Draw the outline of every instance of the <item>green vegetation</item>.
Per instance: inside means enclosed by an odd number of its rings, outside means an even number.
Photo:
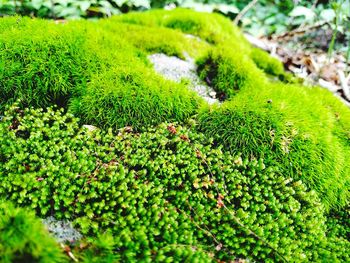
[[[9,202],[0,201],[0,261],[5,263],[18,262],[35,262],[46,263],[53,262],[55,263],[68,261],[59,247],[59,246],[44,228],[39,219],[35,218],[35,214],[27,209],[20,209],[15,207]]]
[[[27,18],[14,17],[1,20],[0,31],[0,55],[1,59],[0,66],[0,88],[1,107],[8,102],[12,102],[19,98],[27,105],[40,106],[47,106],[52,103],[64,106],[74,90],[85,84],[90,73],[94,70],[96,61],[89,63],[89,68],[87,63],[94,59],[91,53],[85,46],[85,39],[83,30],[76,30],[72,27],[68,28],[64,26],[46,22],[39,20],[31,20]]]
[[[262,50],[257,48],[253,48],[252,51],[251,56],[253,60],[256,64],[258,68],[262,69],[265,73],[270,74],[274,76],[277,76],[283,79],[284,75],[286,74],[284,70],[284,68],[282,62],[277,59],[272,57],[266,52]]]
[[[291,85],[271,84],[260,90],[247,89],[238,94],[233,101],[226,102],[221,107],[203,110],[200,114],[200,130],[211,136],[217,138],[218,142],[223,143],[234,153],[242,153],[245,157],[253,156],[265,159],[272,163],[278,163],[283,174],[302,179],[307,185],[318,192],[327,207],[345,206],[349,200],[350,172],[350,167],[346,157],[350,155],[349,132],[350,111],[326,91],[318,88],[308,88]]]
[[[215,47],[197,61],[198,67],[198,72],[201,78],[205,80],[216,90],[220,97],[225,99],[233,96],[241,90],[244,89],[261,89],[261,85],[266,85],[266,77],[256,66],[250,57],[244,53],[239,53],[228,44],[224,46]]]
[[[71,219],[84,234],[94,236],[105,230],[110,231],[109,236],[99,237],[106,239],[105,246],[111,243],[114,249],[109,249],[106,253],[114,252],[117,259],[124,261],[153,259],[158,262],[170,257],[177,261],[189,257],[199,260],[211,261],[215,258],[228,260],[236,257],[267,260],[298,259],[318,260],[322,257],[343,257],[342,253],[336,254],[328,248],[323,207],[314,191],[308,191],[301,181],[294,181],[277,173],[276,167],[265,167],[262,160],[242,158],[223,151],[222,146],[215,146],[212,140],[192,129],[165,123],[140,134],[132,134],[127,128],[114,135],[111,130],[107,132],[96,131],[92,132],[79,128],[77,121],[72,115],[50,109],[21,109],[14,104],[6,113],[0,127],[2,134],[1,141],[0,192],[2,197],[36,210],[38,215],[43,216],[54,213],[57,218]],[[97,249],[94,245],[85,254]]]
[[[182,9],[171,11],[153,11],[140,14],[132,13],[98,21],[71,21],[64,24],[19,17],[4,18],[0,22],[0,197],[17,205],[34,210],[37,216],[71,220],[85,238],[71,250],[81,262],[150,261],[174,261],[209,262],[239,258],[270,262],[283,261],[348,262],[349,238],[348,215],[350,180],[350,165],[347,159],[350,154],[350,110],[326,90],[283,83],[290,80],[280,63],[263,52],[250,46],[236,27],[228,20],[216,14],[204,14]],[[197,62],[199,75],[217,91],[223,103],[210,106],[186,86],[186,80],[179,83],[166,80],[155,72],[146,56],[156,52],[183,58],[190,56]],[[96,125],[98,129],[93,131],[83,128],[82,124]]]
[[[1,107],[20,98],[23,105],[45,107],[55,104],[71,110],[85,122],[96,124],[101,127],[122,127],[129,125],[139,128],[144,125],[158,124],[162,121],[169,120],[182,121],[195,113],[201,103],[200,99],[195,93],[188,91],[184,84],[177,84],[163,79],[154,72],[146,58],[147,52],[163,52],[169,55],[183,56],[184,51],[192,55],[196,53],[195,49],[200,49],[207,46],[193,39],[187,39],[178,33],[165,29],[161,30],[162,42],[152,38],[156,29],[115,23],[112,27],[108,21],[104,21],[105,30],[101,30],[93,22],[72,22],[68,25],[58,25],[38,20],[32,20],[25,18],[8,18],[3,20],[0,47],[1,66],[0,81],[0,89]],[[143,31],[143,46],[139,48],[140,42],[133,37]],[[130,32],[129,38],[121,38]],[[168,35],[172,43],[166,42]]]

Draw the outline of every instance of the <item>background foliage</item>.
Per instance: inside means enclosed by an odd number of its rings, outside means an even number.
[[[289,0],[259,0],[242,18],[239,25],[246,31],[254,35],[262,35],[281,34],[297,28],[322,24],[326,25],[333,33],[332,39],[329,44],[329,50],[337,49],[346,52],[350,42],[350,20],[350,0],[317,0],[313,1],[299,0],[295,1]],[[159,8],[180,6],[195,9],[199,11],[219,12],[233,19],[252,0],[136,0],[24,0],[20,1],[14,0],[0,0],[0,15],[8,15],[19,14],[23,15],[56,19],[64,19],[108,17],[115,14],[123,13],[135,10],[146,10],[152,8]]]

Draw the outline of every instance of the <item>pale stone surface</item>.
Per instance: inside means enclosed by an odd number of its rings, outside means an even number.
[[[75,229],[73,227],[70,221],[64,220],[58,220],[51,216],[49,217],[42,220],[42,221],[48,230],[57,241],[61,243],[70,242],[72,243],[77,241],[81,239],[82,235]]]
[[[194,60],[188,56],[185,61],[174,56],[168,56],[164,54],[155,54],[148,56],[156,71],[167,79],[180,83],[182,79],[190,80],[190,87],[209,103],[212,104],[219,101],[216,97],[216,92],[210,87],[205,84],[198,76],[196,72],[197,68]],[[214,93],[215,97],[212,97]]]

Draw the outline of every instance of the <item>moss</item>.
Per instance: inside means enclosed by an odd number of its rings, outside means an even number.
[[[94,68],[91,55],[85,47],[86,38],[84,32],[81,28],[77,29],[67,27],[40,20],[33,20],[26,18],[12,17],[14,18],[3,18],[0,23],[5,29],[1,31],[0,52],[0,90],[1,106],[8,101],[13,101],[19,98],[28,105],[45,106],[55,103],[61,105],[65,105],[72,94],[75,88],[85,84],[89,74]]]
[[[250,90],[241,91],[234,100],[226,103],[222,107],[204,110],[200,115],[201,130],[212,136],[217,136],[218,142],[223,143],[233,152],[241,152],[246,156],[262,157],[273,163],[278,163],[282,173],[288,174],[294,178],[302,179],[306,184],[319,193],[327,207],[333,207],[344,206],[349,200],[350,167],[346,159],[350,152],[349,143],[347,132],[350,125],[340,121],[339,116],[347,121],[350,115],[349,110],[334,98],[332,94],[318,88],[306,88],[293,85],[271,84],[260,91]],[[329,105],[336,105],[337,111]]]
[[[190,128],[165,123],[141,133],[131,133],[129,129],[120,129],[115,136],[112,131],[90,133],[79,128],[77,120],[70,115],[50,108],[46,110],[22,109],[15,105],[10,107],[0,125],[0,131],[4,136],[0,137],[0,195],[22,205],[34,208],[39,215],[51,214],[58,218],[71,219],[83,234],[96,240],[83,252],[88,262],[95,255],[105,260],[136,261],[164,261],[166,257],[178,262],[190,258],[205,262],[221,260],[229,261],[238,258],[257,260],[262,259],[273,262],[285,259],[317,261],[328,251],[324,210],[316,193],[308,190],[302,182],[293,180],[278,173],[278,167],[266,167],[262,159],[246,158],[226,152],[210,138]],[[77,248],[77,257],[85,257],[81,254]],[[108,231],[109,235],[103,235],[103,231]]]
[[[1,200],[0,203],[0,261],[4,263],[17,262],[33,262],[45,263],[54,262],[68,262],[68,258],[65,257],[58,245],[49,234],[42,224],[39,219],[35,217],[34,213],[26,209],[15,208],[11,202],[5,202]]]
[[[150,125],[168,119],[180,121],[195,113],[201,102],[196,94],[188,91],[184,85],[166,81],[155,72],[147,59],[146,55],[152,52],[163,52],[169,55],[183,57],[185,53],[195,56],[199,50],[205,50],[207,45],[195,39],[187,38],[178,32],[168,29],[158,29],[114,22],[108,20],[100,21],[99,25],[92,22],[80,21],[59,25],[40,20],[32,20],[25,18],[7,18],[2,21],[2,26],[10,29],[2,33],[0,53],[1,61],[0,88],[1,106],[20,98],[23,105],[34,106],[47,106],[55,104],[75,112],[83,121],[95,124],[101,127],[108,127],[128,124],[139,128],[142,125]],[[103,108],[107,104],[112,108]],[[95,104],[91,105],[92,100]]]
[[[194,35],[212,44],[219,44],[230,41],[242,49],[250,49],[249,44],[237,27],[235,27],[229,19],[217,14],[201,13],[186,9],[179,8],[171,11],[155,10],[142,13],[130,13],[123,16],[115,17],[114,19],[127,23],[143,25],[153,27],[166,27],[178,30],[185,33]]]
[[[196,259],[206,262],[221,260],[231,261],[238,257],[261,261],[280,261],[283,257],[291,261],[346,261],[348,241],[339,234],[327,236],[324,210],[332,210],[336,215],[349,203],[350,165],[347,161],[350,151],[350,111],[330,93],[321,89],[271,82],[267,74],[281,75],[281,65],[264,53],[250,47],[236,27],[220,16],[180,9],[171,11],[152,11],[139,14],[133,13],[99,21],[77,21],[59,25],[47,21],[18,18],[5,18],[0,21],[0,89],[1,107],[21,97],[21,106],[45,107],[41,109],[11,107],[0,123],[0,195],[18,204],[30,207],[42,216],[53,214],[58,218],[70,218],[80,230],[98,243],[85,250],[86,260],[154,261]],[[210,107],[182,83],[178,84],[165,80],[154,71],[146,56],[155,51],[184,58],[186,52],[197,60],[199,74],[228,102]],[[88,132],[80,128],[76,117],[80,117],[80,123],[94,124],[102,128],[132,125],[139,133],[130,133],[130,127],[121,130]],[[167,123],[156,126],[163,121],[186,122],[192,114],[199,120],[199,131]],[[46,106],[54,104],[65,107],[58,111]],[[110,230],[110,237],[98,232]],[[184,33],[194,35],[200,38],[187,37]],[[264,240],[256,239],[251,230]],[[85,256],[77,255],[83,261]]]
[[[219,94],[223,98],[229,98],[233,96],[243,89],[261,89],[263,85],[266,85],[266,77],[255,65],[248,55],[234,50],[230,47],[225,45],[221,46],[218,46],[210,50],[202,57],[197,60],[199,76],[213,87]]]
[[[282,80],[285,74],[284,68],[282,62],[277,59],[272,57],[266,52],[262,50],[257,48],[253,48],[251,53],[251,57],[257,66],[257,67],[261,69],[266,73],[281,78]]]
[[[99,26],[115,35],[122,35],[124,40],[128,43],[139,49],[148,53],[163,53],[172,56],[176,56],[183,59],[185,53],[193,57],[197,57],[202,54],[210,47],[206,42],[186,36],[180,32],[165,28],[148,26],[146,25],[132,24],[114,21],[116,19],[107,19],[99,22]]]
[[[72,102],[71,107],[71,111],[82,119],[86,123],[92,124],[101,127],[118,127],[133,126],[133,128],[139,130],[151,125],[154,125],[167,120],[182,121],[195,114],[200,106],[203,102],[197,95],[182,84],[171,83],[156,75],[154,72],[136,61],[130,65],[124,65],[114,71],[110,71],[101,78],[96,77],[89,84],[86,93],[80,98]]]

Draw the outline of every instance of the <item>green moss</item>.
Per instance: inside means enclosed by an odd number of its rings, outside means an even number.
[[[237,28],[221,16],[179,9],[171,11],[152,11],[139,14],[133,13],[99,21],[77,21],[59,25],[47,21],[18,18],[5,18],[0,21],[0,89],[1,107],[20,97],[22,106],[43,106],[44,110],[11,106],[0,123],[0,195],[22,206],[31,207],[40,216],[52,215],[72,220],[77,228],[87,236],[89,245],[87,250],[76,248],[77,257],[88,262],[189,260],[205,262],[243,258],[259,261],[281,261],[283,257],[289,261],[347,261],[348,241],[339,232],[347,232],[338,226],[346,221],[332,221],[335,229],[327,231],[324,210],[333,210],[328,218],[336,217],[349,202],[350,165],[347,161],[350,151],[350,111],[326,90],[270,82],[268,74],[283,76],[281,65],[264,53],[249,46]],[[228,102],[209,107],[193,92],[188,90],[184,83],[178,84],[164,79],[153,70],[146,56],[155,51],[184,58],[187,53],[197,60],[199,74]],[[89,132],[80,128],[79,124],[94,124],[101,128],[131,126],[140,133],[130,133],[130,127],[122,130]],[[158,124],[165,121],[186,122],[191,115],[198,117],[200,131],[171,124]],[[47,106],[55,104],[65,108],[58,111]],[[187,36],[183,33],[195,35],[201,39]]]
[[[272,57],[266,52],[262,50],[257,48],[253,48],[251,53],[251,57],[257,66],[258,68],[262,69],[265,73],[282,78],[285,74],[284,68],[282,62],[277,59]]]
[[[201,130],[212,136],[216,136],[219,142],[225,144],[232,152],[241,152],[246,156],[262,157],[273,163],[278,163],[282,173],[288,174],[294,178],[302,179],[306,184],[319,193],[327,207],[334,207],[343,206],[349,201],[350,167],[345,157],[350,154],[348,131],[349,125],[340,119],[348,120],[350,114],[347,108],[331,94],[318,88],[309,88],[289,85],[271,84],[260,91],[248,90],[242,91],[231,101],[218,108],[204,110],[200,115]],[[332,109],[330,105],[334,105],[338,110]]]
[[[144,25],[124,23],[113,19],[107,19],[99,22],[99,26],[115,35],[122,35],[124,40],[128,43],[141,50],[151,54],[156,53],[163,53],[172,56],[176,56],[183,59],[185,53],[193,57],[197,57],[202,54],[210,47],[206,42],[186,36],[180,32],[165,28],[160,27]]]
[[[21,18],[5,18],[1,25],[9,30],[2,31],[0,54],[1,59],[0,88],[1,106],[20,98],[23,105],[34,106],[47,106],[56,104],[70,110],[78,115],[84,123],[88,122],[103,127],[130,125],[137,127],[154,124],[158,121],[171,120],[182,121],[190,115],[194,114],[200,103],[199,97],[194,92],[189,92],[184,85],[166,81],[155,72],[147,59],[146,54],[153,52],[163,52],[169,55],[183,57],[185,52],[194,56],[201,50],[205,50],[207,44],[194,39],[187,38],[178,32],[167,29],[158,29],[114,22],[108,20],[100,21],[99,25],[92,22],[80,21],[59,25],[44,21]],[[108,104],[108,109],[102,106]]]
[[[42,224],[39,219],[35,218],[35,214],[27,209],[21,209],[14,207],[14,205],[9,202],[0,201],[0,261],[4,263],[19,262],[33,263],[36,262],[40,263],[59,262],[68,262],[68,258],[65,257],[58,245],[49,234]]]
[[[166,27],[178,30],[185,33],[195,35],[212,44],[220,44],[228,41],[233,43],[241,48],[249,50],[250,48],[247,41],[237,27],[235,27],[229,19],[217,14],[201,13],[186,9],[179,9],[181,8],[170,11],[156,10],[141,13],[133,13],[113,18],[126,23],[136,24],[154,27]]]
[[[0,125],[0,130],[3,135],[0,139],[0,195],[24,206],[32,207],[40,215],[51,214],[58,218],[69,218],[86,236],[97,237],[83,252],[77,248],[76,256],[88,262],[131,261],[154,261],[163,262],[166,258],[175,261],[190,259],[206,262],[244,258],[255,260],[263,259],[268,262],[285,260],[314,261],[341,258],[347,243],[340,248],[332,247],[325,235],[326,231],[324,208],[314,191],[308,191],[304,184],[281,175],[276,167],[265,167],[263,160],[251,158],[242,159],[239,155],[233,155],[225,151],[210,138],[191,129],[171,124],[163,124],[140,134],[130,133],[130,129],[121,129],[116,136],[111,131],[105,132],[89,132],[79,129],[76,119],[60,111],[27,109],[23,111],[14,104],[7,112]],[[108,230],[108,234],[98,234]]]
[[[12,17],[14,18],[2,18],[1,23],[4,28],[0,34],[0,90],[1,106],[8,101],[14,101],[19,98],[23,100],[23,103],[35,106],[45,106],[55,103],[61,105],[66,105],[67,101],[74,91],[75,88],[85,84],[89,74],[94,68],[91,55],[85,47],[86,38],[84,32],[81,28],[77,29],[67,27],[40,20],[33,20],[26,18]]]
[[[97,125],[99,127],[120,127],[131,126],[139,130],[150,125],[159,123],[167,120],[182,121],[196,113],[202,102],[195,92],[190,92],[186,86],[169,82],[160,77],[156,76],[154,72],[141,64],[139,66],[136,60],[132,65],[125,65],[117,70],[108,72],[101,78],[96,77],[89,84],[86,94],[72,103],[71,108],[72,112],[81,118],[86,123]]]
[[[232,97],[241,90],[246,89],[254,89],[258,90],[262,88],[262,86],[267,84],[266,76],[258,69],[248,55],[240,52],[239,50],[235,50],[230,47],[222,45],[214,48],[210,50],[202,57],[197,60],[198,68],[198,73],[203,80],[205,80],[224,98]]]

